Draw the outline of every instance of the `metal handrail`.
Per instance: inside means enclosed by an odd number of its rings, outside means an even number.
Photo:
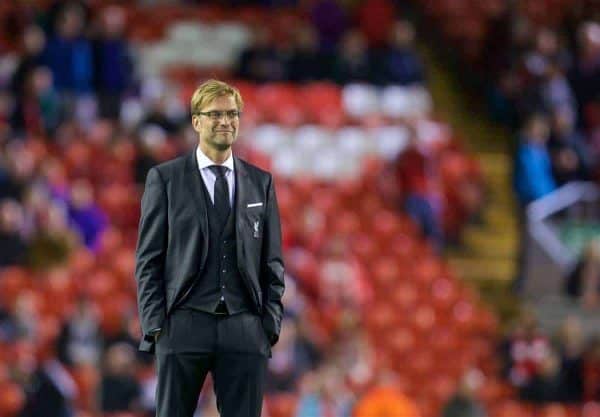
[[[535,239],[540,246],[563,268],[568,268],[577,262],[576,255],[563,244],[555,232],[546,221],[552,215],[571,206],[580,202],[591,202],[600,200],[600,188],[595,183],[589,182],[572,182],[566,184],[549,194],[531,203],[526,207],[527,225],[530,236]]]

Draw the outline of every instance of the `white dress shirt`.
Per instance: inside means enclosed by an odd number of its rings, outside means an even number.
[[[199,146],[197,146],[196,153],[197,162],[205,185],[209,193],[210,198],[214,205],[214,187],[216,180],[216,176],[209,167],[214,165],[218,165],[202,152]],[[233,208],[235,185],[234,164],[232,154],[230,154],[229,158],[222,163],[221,165],[227,168],[225,176],[228,184],[230,204]]]

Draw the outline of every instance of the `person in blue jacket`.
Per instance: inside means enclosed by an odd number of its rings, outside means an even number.
[[[547,146],[547,142],[550,136],[550,131],[549,124],[546,117],[542,114],[537,113],[532,115],[526,120],[519,138],[519,143],[515,161],[515,165],[514,186],[520,203],[523,207],[531,202],[548,194],[556,189],[556,183],[552,171],[552,167],[550,155]]]

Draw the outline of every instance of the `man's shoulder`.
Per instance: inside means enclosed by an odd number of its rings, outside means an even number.
[[[253,177],[262,179],[267,180],[271,178],[271,173],[238,157],[235,157],[236,162],[239,164],[242,169],[244,169],[247,174]]]
[[[186,154],[167,161],[162,162],[156,165],[152,169],[156,169],[162,178],[168,178],[172,177],[174,173],[179,171],[184,168],[186,159],[189,156]]]

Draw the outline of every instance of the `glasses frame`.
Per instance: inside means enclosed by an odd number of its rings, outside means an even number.
[[[226,116],[227,120],[239,120],[242,114],[242,112],[238,110],[223,111],[213,110],[214,111],[202,112],[198,112],[195,114],[200,115],[207,116],[210,120],[217,121]],[[229,113],[234,113],[232,112],[236,112],[236,114],[232,116],[229,115]],[[212,114],[219,114],[214,117],[213,118]]]

